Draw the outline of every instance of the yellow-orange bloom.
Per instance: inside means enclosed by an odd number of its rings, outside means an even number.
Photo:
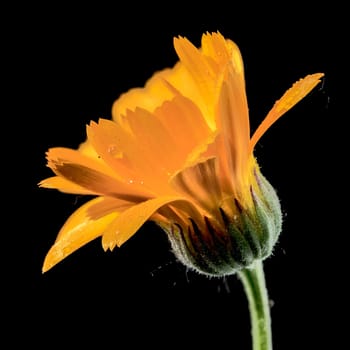
[[[148,220],[156,222],[168,235],[175,255],[186,265],[200,272],[212,275],[221,275],[231,273],[269,255],[281,229],[281,219],[279,201],[272,187],[262,175],[253,153],[254,147],[260,138],[275,121],[309,93],[321,80],[323,73],[311,74],[296,82],[275,104],[251,137],[243,65],[239,49],[233,41],[224,38],[219,32],[203,34],[201,48],[197,48],[184,37],[174,38],[174,44],[179,60],[173,68],[159,71],[146,83],[145,87],[132,89],[115,101],[112,111],[112,120],[102,119],[87,126],[87,140],[76,150],[65,148],[51,148],[47,153],[48,165],[56,175],[40,182],[39,186],[74,194],[95,195],[93,199],[84,204],[70,216],[60,231],[55,242],[46,256],[43,267],[43,273],[87,243],[101,236],[103,248],[111,250],[127,241]]]

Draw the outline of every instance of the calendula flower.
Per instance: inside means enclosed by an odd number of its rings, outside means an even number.
[[[95,196],[71,215],[60,231],[43,264],[43,272],[47,271],[70,254],[94,239],[101,237],[104,250],[118,248],[137,232],[148,219],[158,224],[167,234],[176,257],[188,267],[204,274],[221,276],[234,273],[270,255],[281,231],[282,219],[280,204],[275,191],[262,174],[254,154],[255,145],[272,124],[304,97],[321,81],[322,73],[310,74],[293,84],[274,105],[255,132],[251,136],[242,57],[236,43],[217,33],[203,34],[200,49],[183,37],[174,37],[174,46],[179,60],[173,68],[163,70],[154,74],[143,88],[135,88],[120,96],[115,102],[112,109],[112,120],[104,119],[93,121],[87,126],[87,140],[76,150],[65,148],[51,148],[47,153],[47,164],[56,175],[40,182],[39,186],[56,189],[66,193]]]

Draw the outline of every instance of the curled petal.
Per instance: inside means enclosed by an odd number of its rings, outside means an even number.
[[[217,210],[217,203],[220,203],[222,195],[220,185],[218,181],[217,166],[216,158],[209,158],[211,159],[204,160],[193,166],[188,167],[178,172],[171,180],[172,185],[180,192],[192,199],[210,212]],[[211,191],[207,191],[209,187]]]
[[[137,230],[161,207],[173,202],[184,201],[188,201],[182,197],[167,197],[160,197],[143,202],[132,207],[126,210],[111,223],[102,238],[102,243],[104,250],[108,249],[113,250],[116,246],[120,246],[136,233]]]
[[[320,79],[325,75],[322,73],[316,73],[314,74],[308,75],[304,78],[294,83],[292,87],[288,90],[285,93],[275,104],[263,121],[259,126],[252,137],[250,143],[250,150],[252,151],[258,141],[274,122],[276,121],[285,113],[295,105],[309,93],[314,87],[320,83]]]
[[[52,189],[56,189],[62,192],[73,194],[90,195],[94,195],[95,193],[80,186],[62,177],[57,176],[53,176],[45,179],[39,182],[39,187],[47,188]]]
[[[133,201],[141,200],[149,197],[150,193],[145,190],[142,185],[133,182],[120,180],[119,176],[103,163],[98,162],[76,151],[63,148],[55,148],[49,150],[47,157],[49,166],[57,175],[74,184],[85,189],[85,191],[98,195],[114,196],[115,197]]]
[[[98,195],[104,195],[119,198],[130,201],[138,201],[143,200],[149,197],[150,193],[142,190],[132,183],[121,182],[116,179],[104,174],[77,164],[64,164],[58,165],[57,163],[56,168],[57,173],[76,184]]]
[[[48,168],[49,166],[55,172],[55,164],[61,164],[66,163],[79,164],[87,168],[93,169],[99,172],[107,174],[111,176],[116,176],[112,169],[105,164],[100,161],[96,158],[90,143],[84,143],[80,146],[83,151],[79,151],[63,147],[56,147],[49,149],[46,155]]]
[[[69,255],[91,241],[102,235],[107,228],[119,214],[117,211],[110,212],[97,219],[93,219],[89,214],[89,209],[102,201],[102,198],[96,198],[86,203],[74,212],[68,219],[60,231],[53,246],[50,249],[45,258],[44,263],[42,268],[42,272],[46,272]]]

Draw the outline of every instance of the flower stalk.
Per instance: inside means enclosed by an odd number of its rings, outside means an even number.
[[[238,275],[243,284],[246,295],[248,300],[251,324],[251,331],[253,347],[253,350],[272,350],[272,334],[271,325],[270,308],[267,288],[266,287],[265,278],[262,261],[256,260],[251,268],[244,269],[238,272]]]

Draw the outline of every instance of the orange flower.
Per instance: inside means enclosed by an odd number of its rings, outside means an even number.
[[[87,140],[76,150],[65,148],[52,148],[47,153],[48,165],[56,175],[40,182],[38,186],[55,189],[68,193],[96,196],[72,214],[61,229],[55,242],[46,256],[43,267],[43,273],[87,243],[101,236],[103,248],[111,250],[127,241],[148,220],[156,222],[168,235],[175,255],[186,265],[200,272],[212,275],[230,274],[256,260],[269,256],[281,230],[281,219],[279,201],[272,187],[262,175],[253,153],[254,147],[260,138],[275,121],[309,93],[321,80],[323,73],[309,75],[295,83],[276,103],[251,137],[243,65],[239,49],[233,41],[224,38],[220,33],[202,35],[202,44],[199,50],[184,37],[176,37],[173,42],[180,61],[172,68],[157,72],[146,84],[144,88],[135,88],[122,95],[113,105],[112,120],[102,119],[87,126]]]

